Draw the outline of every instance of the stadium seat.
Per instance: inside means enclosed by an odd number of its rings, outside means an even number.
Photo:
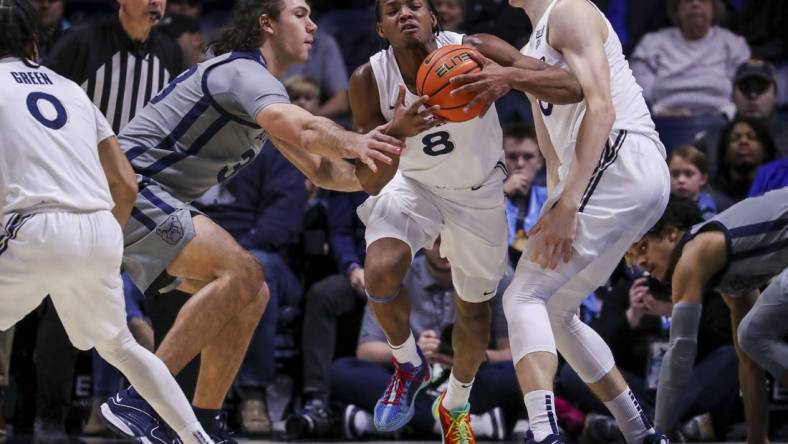
[[[654,117],[654,121],[661,140],[669,153],[674,148],[683,144],[693,144],[705,132],[711,130],[719,130],[728,122],[723,116],[704,115],[699,116],[681,117]]]

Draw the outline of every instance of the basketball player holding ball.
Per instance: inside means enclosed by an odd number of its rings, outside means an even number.
[[[417,97],[417,71],[429,53],[448,45],[469,45],[502,65],[521,67],[518,85],[546,102],[573,103],[583,99],[577,81],[569,73],[524,56],[501,40],[489,35],[467,36],[441,30],[434,7],[429,0],[378,0],[376,4],[377,32],[391,45],[354,72],[350,81],[350,102],[356,129],[373,128],[388,122],[387,134],[407,141],[397,165],[373,173],[362,166],[356,170],[363,187],[373,195],[357,211],[366,225],[367,252],[364,270],[367,296],[376,317],[389,341],[396,368],[386,391],[375,406],[374,423],[379,431],[393,431],[404,427],[414,415],[414,399],[430,379],[429,364],[411,332],[409,321],[410,301],[400,286],[414,255],[422,248],[430,248],[440,234],[442,255],[451,262],[456,318],[453,330],[454,357],[449,387],[437,400],[432,411],[442,426],[444,443],[475,443],[469,420],[468,399],[476,371],[483,360],[489,338],[491,317],[489,303],[507,266],[507,239],[503,187],[506,172],[502,158],[502,132],[491,102],[482,104],[483,117],[448,123],[432,115],[441,113],[440,105],[425,105],[427,97]],[[466,56],[453,61],[449,56],[441,72],[468,69]],[[467,118],[455,110],[443,118],[457,120]],[[425,349],[436,338],[420,338]],[[499,97],[509,91],[508,86],[496,92]],[[441,99],[444,105],[452,100],[450,95]]]
[[[531,235],[503,301],[513,359],[529,417],[530,435],[526,443],[563,444],[556,424],[553,385],[557,364],[556,348],[613,415],[628,444],[667,443],[666,436],[655,430],[615,365],[612,353],[600,336],[575,315],[584,297],[606,281],[634,240],[639,240],[661,216],[667,204],[671,181],[665,160],[665,148],[659,140],[644,99],[623,54],[620,40],[602,12],[588,0],[510,0],[510,5],[524,9],[532,22],[534,31],[522,52],[554,66],[569,69],[582,85],[584,100],[577,104],[564,105],[531,99],[539,146],[547,162],[549,198]],[[484,70],[455,78],[456,93],[476,92],[478,100],[487,101],[488,91],[506,85],[506,79],[499,74],[506,69],[484,62]]]

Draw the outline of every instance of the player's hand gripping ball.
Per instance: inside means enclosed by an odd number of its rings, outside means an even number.
[[[421,64],[417,74],[417,91],[419,96],[425,95],[429,96],[428,106],[439,105],[440,109],[433,114],[449,122],[463,122],[478,116],[484,108],[484,103],[480,102],[465,113],[464,108],[474,97],[474,93],[469,93],[452,96],[451,93],[454,88],[450,81],[451,78],[458,75],[476,72],[483,68],[471,57],[470,53],[477,53],[475,49],[461,45],[448,45],[438,49],[427,56]]]

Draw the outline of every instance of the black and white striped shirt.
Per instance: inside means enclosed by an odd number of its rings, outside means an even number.
[[[53,70],[79,84],[104,115],[117,133],[182,69],[182,55],[179,47],[172,39],[154,28],[146,42],[142,43],[131,39],[122,27],[118,17],[114,16],[99,21],[94,24],[69,30],[56,45],[44,63]]]

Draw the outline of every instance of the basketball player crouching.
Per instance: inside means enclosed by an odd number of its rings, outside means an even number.
[[[391,122],[386,133],[406,140],[406,147],[395,166],[384,167],[375,175],[363,166],[356,171],[366,190],[378,195],[369,198],[357,211],[366,225],[367,254],[365,264],[366,295],[392,349],[396,370],[387,389],[375,407],[374,422],[379,430],[392,431],[403,427],[414,415],[413,400],[430,379],[429,367],[416,343],[409,326],[409,299],[401,290],[402,281],[414,255],[422,248],[429,248],[440,234],[442,240],[441,254],[451,262],[453,286],[458,291],[455,298],[456,320],[453,332],[454,362],[448,390],[437,399],[433,413],[441,423],[445,443],[474,442],[468,416],[468,400],[475,373],[482,361],[489,337],[491,317],[489,303],[507,266],[507,232],[503,186],[506,173],[502,155],[502,133],[495,110],[462,123],[443,123],[430,114],[436,107],[423,108],[426,98],[414,95],[417,70],[425,57],[437,48],[452,44],[467,44],[503,65],[523,68],[517,88],[525,90],[544,100],[560,103],[578,102],[582,97],[576,79],[565,71],[524,56],[502,40],[489,35],[467,36],[441,30],[434,7],[429,0],[378,0],[376,4],[376,25],[379,35],[389,42],[390,47],[376,54],[353,74],[350,81],[350,102],[356,128],[361,131]],[[510,90],[507,86],[496,91],[498,98]]]

